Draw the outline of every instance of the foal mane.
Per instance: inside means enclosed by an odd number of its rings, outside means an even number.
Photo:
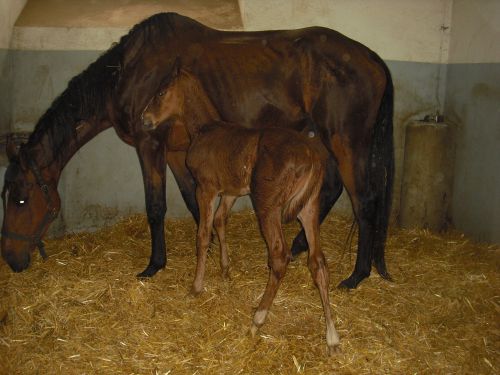
[[[70,151],[65,146],[76,138],[76,126],[83,121],[95,122],[105,119],[107,115],[107,101],[115,95],[115,90],[120,78],[132,62],[139,61],[144,49],[156,47],[175,35],[183,28],[195,29],[203,25],[186,17],[173,13],[159,13],[148,18],[137,24],[124,36],[81,73],[77,75],[70,80],[66,89],[54,100],[49,108],[39,119],[23,150],[26,154],[45,139],[49,142],[44,144],[52,155],[48,156],[48,165],[54,160],[66,160]]]

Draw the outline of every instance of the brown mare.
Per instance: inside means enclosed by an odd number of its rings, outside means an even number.
[[[289,221],[297,217],[304,228],[309,248],[308,265],[313,279],[319,291],[324,310],[327,329],[326,335],[329,352],[334,354],[340,342],[331,315],[328,293],[329,277],[326,261],[319,244],[319,195],[328,154],[321,141],[310,131],[310,138],[293,130],[276,128],[250,129],[221,122],[215,108],[198,80],[188,72],[181,70],[170,75],[170,80],[149,103],[142,115],[145,128],[153,130],[162,124],[169,126],[176,122],[186,126],[191,142],[187,155],[186,163],[196,182],[196,197],[200,213],[197,237],[197,261],[196,274],[192,289],[193,295],[202,292],[206,261],[212,227],[214,225],[219,238],[221,254],[221,265],[223,276],[228,274],[228,257],[225,236],[225,226],[229,212],[237,197],[250,194],[260,228],[268,249],[269,279],[264,293],[253,319],[251,334],[255,335],[259,327],[263,325],[291,257],[291,253],[286,243],[282,229],[282,219]],[[219,194],[221,198],[218,208],[214,212],[214,204]]]
[[[193,20],[174,13],[161,13],[153,16],[136,25],[131,31],[80,74],[74,77],[63,92],[40,119],[28,141],[19,151],[9,147],[10,162],[4,184],[4,216],[1,245],[3,257],[14,271],[21,271],[29,267],[31,253],[39,243],[59,209],[60,203],[57,187],[62,169],[77,150],[102,130],[113,127],[121,139],[136,149],[142,169],[146,200],[146,209],[151,232],[152,250],[149,265],[139,276],[151,276],[166,265],[166,250],[164,233],[164,218],[166,211],[166,164],[170,166],[187,206],[197,221],[199,216],[195,195],[195,184],[185,162],[189,139],[182,125],[148,131],[143,129],[140,117],[142,111],[177,61],[199,79],[222,119],[248,128],[267,127],[276,124],[298,128],[307,117],[313,121],[330,155],[321,192],[320,221],[326,216],[342,191],[342,184],[349,194],[359,227],[358,253],[353,274],[340,284],[351,289],[369,275],[373,263],[382,277],[389,278],[383,256],[390,209],[393,175],[393,143],[392,138],[393,88],[390,73],[381,59],[366,47],[332,30],[316,27],[297,30],[253,32],[224,32],[209,28]],[[302,230],[293,242],[292,254],[298,253],[308,247]]]

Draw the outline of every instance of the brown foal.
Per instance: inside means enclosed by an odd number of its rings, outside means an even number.
[[[264,293],[253,319],[251,330],[253,336],[263,324],[291,258],[291,253],[283,235],[282,222],[298,218],[304,228],[309,246],[308,265],[313,279],[319,290],[327,326],[326,337],[330,355],[339,349],[339,339],[331,316],[328,292],[329,276],[325,258],[319,243],[319,194],[323,181],[327,152],[315,131],[309,131],[308,135],[284,128],[250,129],[220,121],[219,116],[198,79],[184,70],[176,70],[166,85],[151,100],[142,113],[143,127],[152,131],[159,127],[183,124],[187,128],[191,141],[187,156],[186,163],[197,184],[196,197],[200,212],[200,220],[197,236],[197,266],[192,291],[195,295],[202,291],[205,267],[212,226],[216,230],[220,244],[222,274],[228,276],[228,257],[225,236],[225,226],[229,212],[237,197],[250,194],[262,233],[268,248],[269,279]],[[222,196],[216,212],[214,206],[217,196]]]

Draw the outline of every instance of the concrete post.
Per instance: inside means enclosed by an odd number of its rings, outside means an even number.
[[[439,232],[447,228],[453,178],[454,152],[454,143],[450,126],[444,123],[415,121],[406,127],[406,133],[400,215],[400,225],[405,228],[424,228]]]

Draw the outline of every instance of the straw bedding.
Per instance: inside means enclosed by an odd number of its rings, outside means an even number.
[[[223,280],[220,275],[218,248],[214,247],[209,256],[204,293],[195,298],[188,295],[195,268],[194,244],[195,226],[192,220],[169,220],[166,225],[169,258],[167,268],[148,281],[138,280],[134,275],[146,266],[151,248],[145,216],[133,216],[99,232],[75,234],[47,242],[48,261],[43,262],[38,254],[27,272],[14,275],[2,261],[0,269],[0,373],[5,374],[284,374],[370,374],[457,373],[486,374],[500,372],[499,247],[475,244],[456,232],[440,236],[425,231],[391,230],[387,247],[387,263],[395,282],[389,283],[374,273],[355,290],[346,293],[335,286],[352,271],[355,255],[355,240],[351,249],[343,250],[351,221],[331,215],[322,227],[321,242],[329,264],[331,279],[330,297],[337,329],[341,337],[342,354],[326,357],[325,326],[319,294],[312,284],[304,254],[291,263],[266,323],[254,340],[247,334],[251,319],[267,280],[266,251],[253,213],[245,212],[231,216],[228,229],[231,263],[231,280]],[[290,242],[298,225],[286,226],[286,236]]]

